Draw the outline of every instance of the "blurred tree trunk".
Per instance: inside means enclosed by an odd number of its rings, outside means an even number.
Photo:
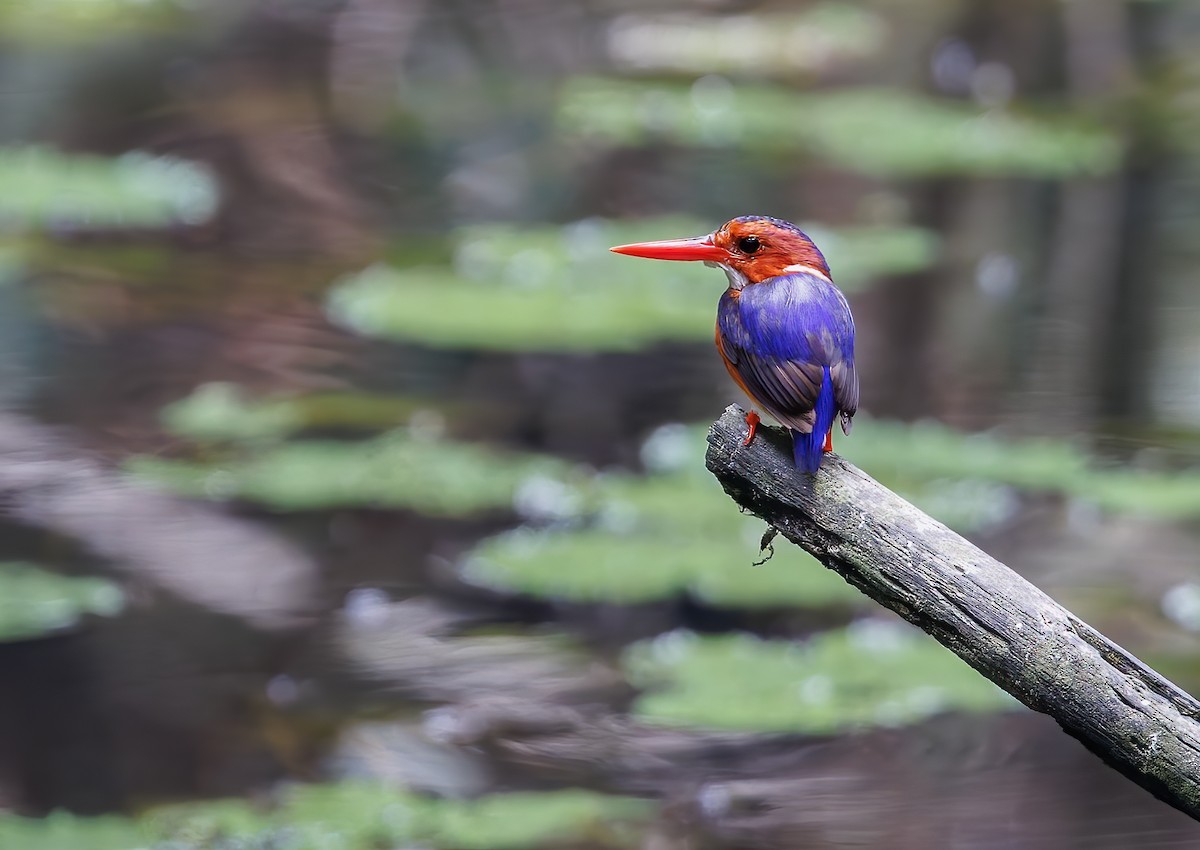
[[[278,12],[263,8],[248,14],[215,55],[198,62],[180,81],[177,95],[182,108],[171,143],[186,155],[209,163],[220,177],[223,199],[215,227],[221,239],[240,253],[263,256],[319,256],[361,262],[371,255],[376,240],[365,206],[354,190],[335,143],[336,125],[327,104],[328,71],[336,16]]]
[[[1093,428],[1100,413],[1105,385],[1104,366],[1110,361],[1104,353],[1112,347],[1109,322],[1125,264],[1126,174],[1071,181],[1061,188],[1046,266],[1043,298],[1035,325],[1020,406],[1026,428],[1041,433],[1076,433]],[[1061,5],[1067,86],[1071,99],[1078,104],[1112,102],[1133,80],[1129,25],[1123,0],[1072,0]]]
[[[1193,58],[1200,33],[1200,18],[1194,6],[1142,3],[1128,8],[1133,50],[1148,70],[1130,121],[1130,165],[1127,175],[1127,200],[1122,237],[1125,249],[1119,282],[1108,321],[1110,343],[1105,353],[1102,416],[1132,426],[1148,416],[1200,425],[1196,373],[1200,358],[1200,345],[1196,344],[1195,316],[1200,308],[1194,271],[1200,260],[1193,236],[1199,215],[1196,204],[1198,180],[1194,162],[1172,145],[1174,134],[1196,130],[1191,105],[1198,82],[1196,75],[1189,80],[1154,78],[1169,61],[1179,72],[1179,55],[1163,57],[1165,43],[1184,54],[1194,76],[1197,66]],[[1171,97],[1183,95],[1189,116],[1170,111]]]
[[[870,355],[873,381],[863,389],[874,411],[909,418],[933,415],[964,427],[988,426],[1003,414],[1011,386],[1010,372],[1015,288],[1021,271],[1037,265],[1022,249],[1042,238],[1043,193],[1029,188],[1047,185],[1028,180],[949,177],[926,182],[907,193],[916,206],[915,218],[928,223],[942,236],[943,260],[941,267],[862,299],[871,323],[880,327],[879,356]],[[938,82],[944,92],[985,102],[981,80],[1010,74],[1015,93],[1058,91],[1060,86],[1054,28],[1055,4],[986,2],[958,5],[959,20],[942,20],[926,37],[923,54],[931,58],[947,43],[955,42],[969,51],[971,66],[958,80]],[[1007,109],[1007,97],[998,95],[990,108]]]
[[[1106,340],[1107,320],[1115,298],[1122,258],[1121,230],[1124,205],[1124,178],[1120,175],[1072,182],[1062,188],[1045,276],[1044,302],[1033,330],[1033,345],[1027,368],[1021,407],[1028,431],[1070,434],[1090,429],[1096,423],[1104,379],[1101,367]]]

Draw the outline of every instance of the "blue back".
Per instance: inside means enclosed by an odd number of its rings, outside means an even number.
[[[793,431],[796,465],[807,471],[815,471],[820,462],[825,436],[840,413],[845,431],[858,407],[858,381],[854,366],[854,323],[847,301],[835,286],[815,274],[797,273],[746,286],[738,292],[727,291],[720,301],[718,324],[722,352],[753,400]]]
[[[828,365],[840,360],[854,362],[854,325],[847,301],[835,286],[813,275],[798,273],[746,286],[737,299],[722,299],[722,331],[739,347],[763,356]],[[735,301],[737,310],[729,310],[725,301]]]

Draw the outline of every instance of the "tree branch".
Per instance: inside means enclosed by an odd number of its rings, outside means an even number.
[[[816,477],[795,472],[786,436],[779,429],[761,429],[753,444],[743,448],[744,412],[732,405],[710,429],[707,465],[734,501],[770,524],[873,599],[918,626],[1029,707],[1049,715],[1106,762],[1171,805],[1200,820],[1200,703],[1006,567],[836,455],[828,455]]]

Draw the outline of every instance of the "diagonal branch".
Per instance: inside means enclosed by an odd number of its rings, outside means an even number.
[[[926,631],[980,672],[1033,709],[1048,714],[1107,763],[1175,807],[1200,820],[1200,703],[1078,618],[1027,581],[836,455],[827,455],[816,478],[795,472],[783,432],[765,428],[750,446],[742,447],[744,412],[732,405],[710,429],[707,465],[736,503],[762,518],[872,598]]]

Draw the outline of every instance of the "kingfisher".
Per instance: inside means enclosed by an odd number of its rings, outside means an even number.
[[[816,473],[826,452],[832,451],[832,428],[837,420],[847,436],[859,403],[859,384],[854,362],[855,327],[848,301],[833,283],[829,266],[814,242],[795,224],[769,216],[741,216],[704,236],[620,245],[609,249],[615,253],[652,259],[698,261],[723,270],[729,285],[719,300],[715,333],[716,347],[730,375],[751,400],[791,432],[795,466],[806,473]],[[747,433],[742,445],[750,445],[761,419],[753,409],[746,416]]]

